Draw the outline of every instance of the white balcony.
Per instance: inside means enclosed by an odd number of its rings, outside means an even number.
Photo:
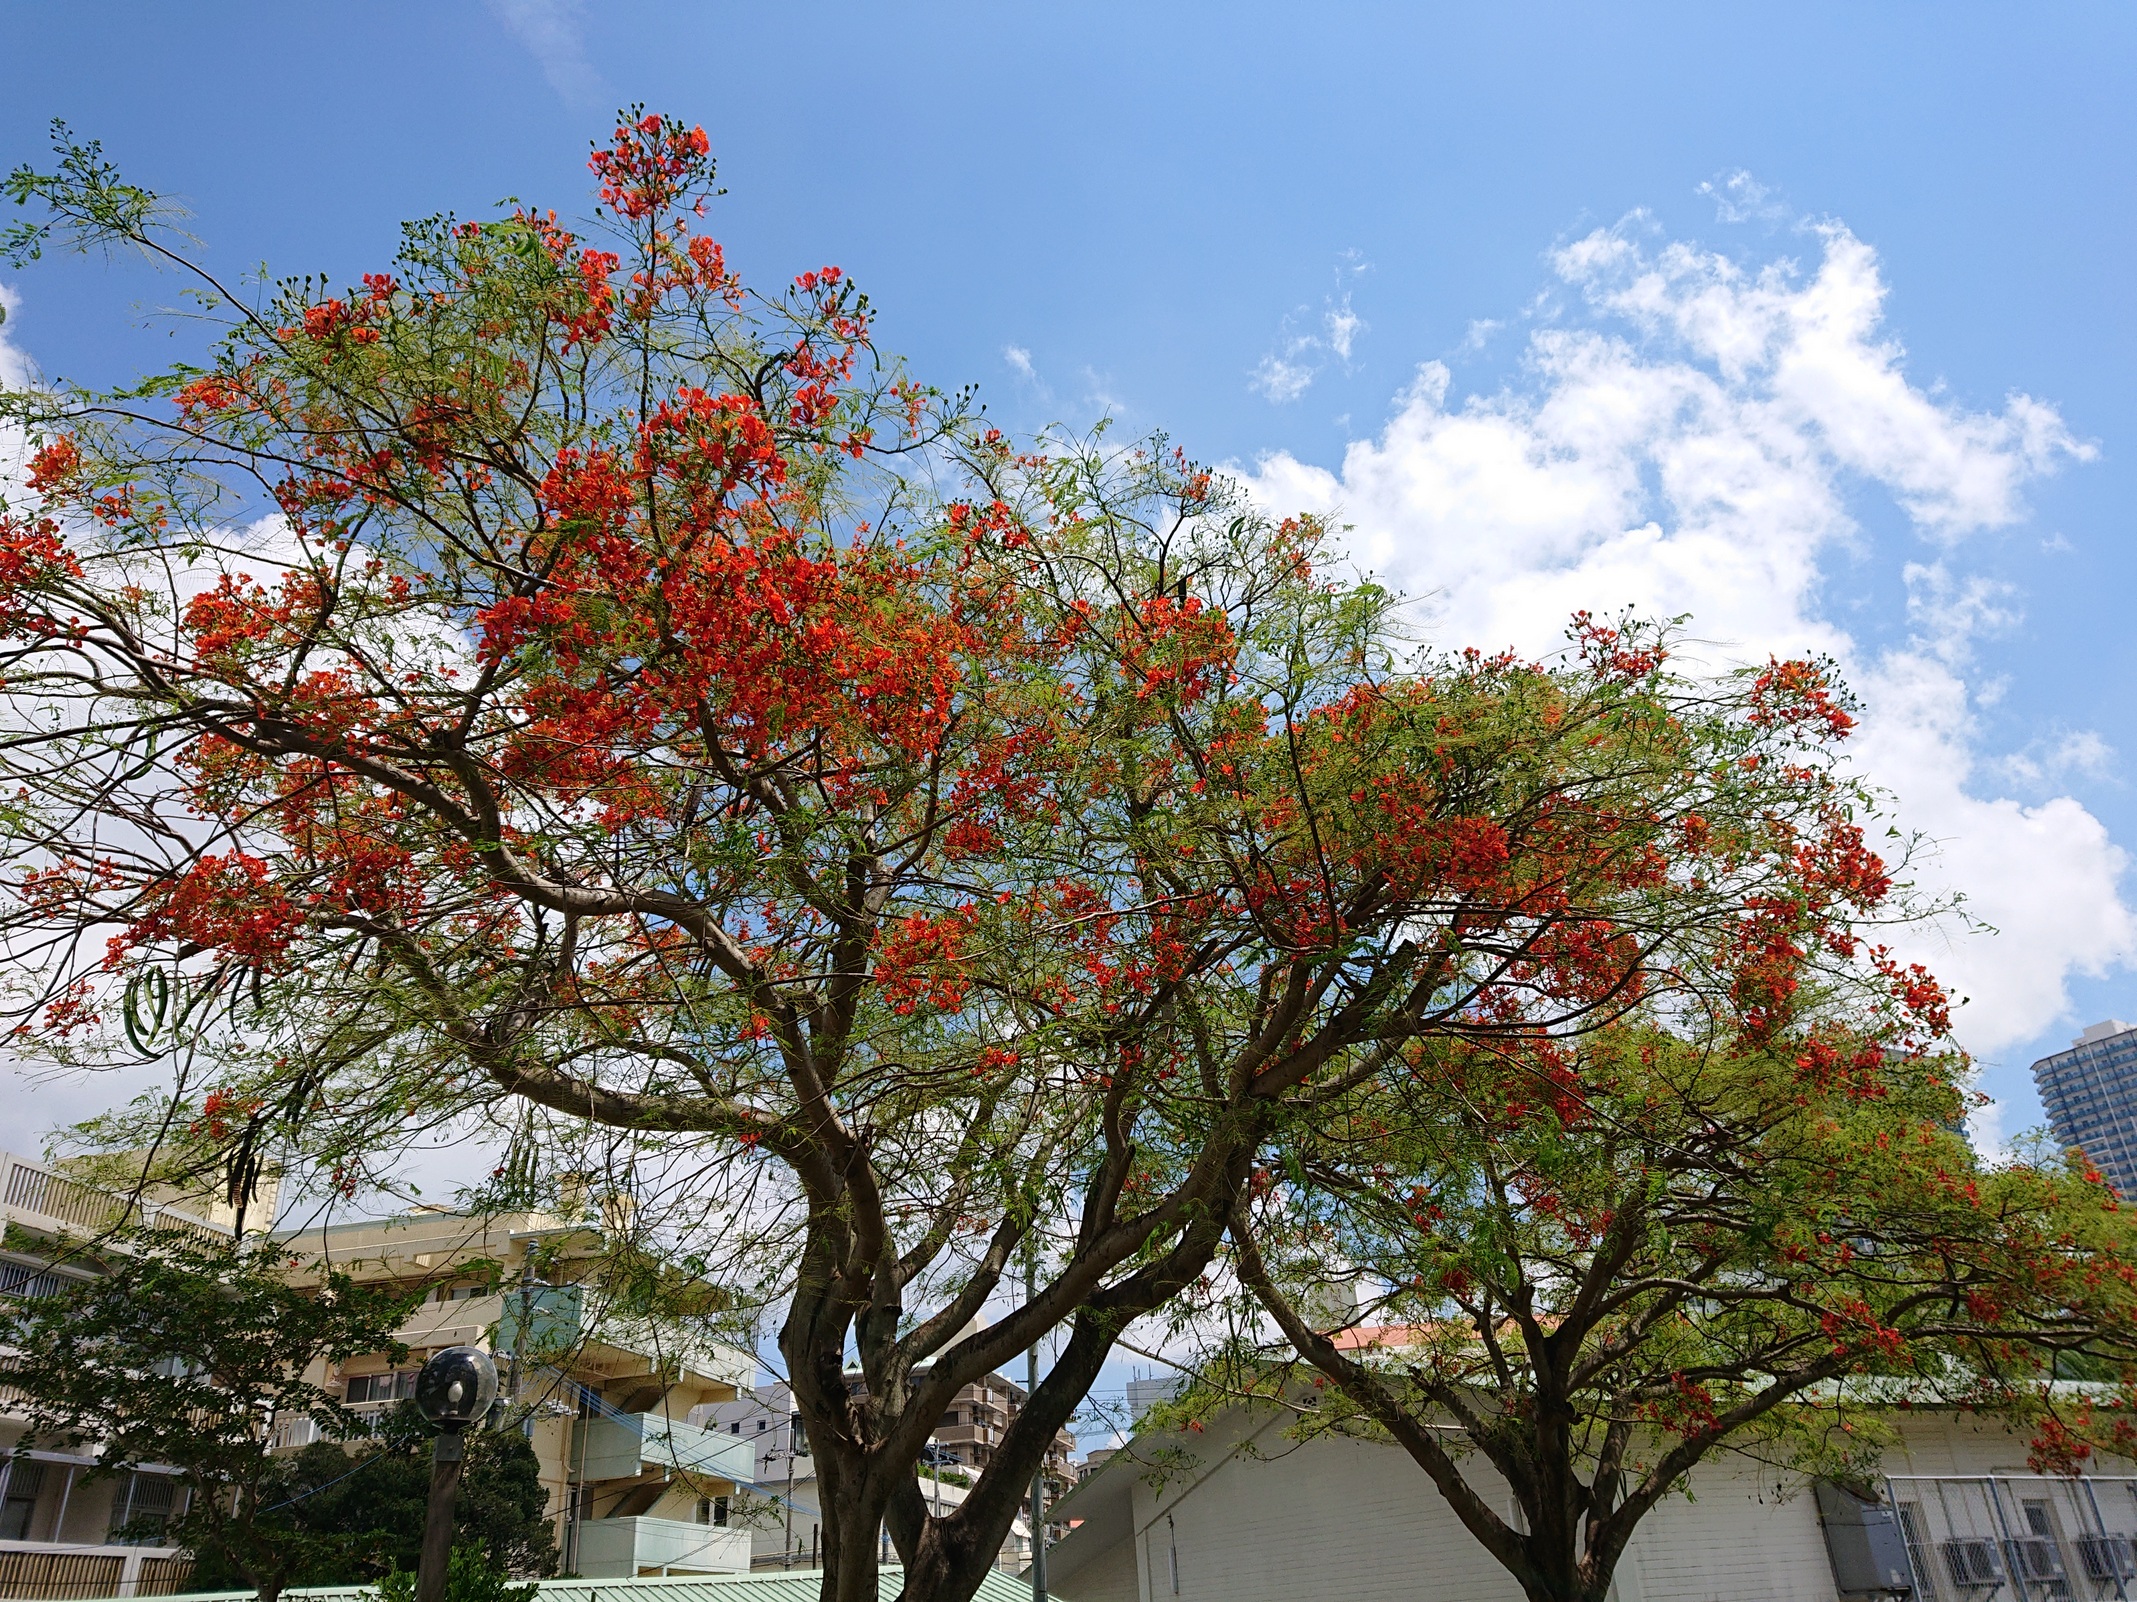
[[[181,1232],[205,1244],[230,1239],[231,1229],[145,1198],[123,1197],[82,1183],[52,1169],[12,1153],[0,1152],[0,1216],[37,1234],[61,1238],[100,1235],[131,1219],[149,1226]]]
[[[629,1578],[645,1574],[746,1574],[750,1569],[750,1535],[746,1529],[699,1524],[647,1516],[584,1520],[577,1528],[575,1570],[587,1579]]]
[[[679,1328],[624,1316],[600,1307],[582,1285],[509,1288],[483,1306],[496,1308],[495,1351],[566,1368],[607,1352],[634,1354],[652,1364],[657,1356],[741,1392],[753,1384],[758,1362],[753,1352],[722,1343],[692,1338]]]
[[[746,1482],[755,1476],[755,1440],[708,1430],[652,1413],[578,1420],[573,1431],[572,1458],[588,1481],[637,1477],[650,1468],[733,1482]]]

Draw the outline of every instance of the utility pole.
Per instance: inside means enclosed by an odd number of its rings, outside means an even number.
[[[798,1416],[790,1387],[787,1399],[785,1436],[786,1458],[786,1493],[784,1501],[785,1527],[782,1556],[782,1569],[790,1569],[794,1548],[794,1495],[796,1423]],[[823,1505],[820,1496],[817,1505]]]
[[[532,1312],[535,1271],[531,1242],[523,1259],[518,1296],[519,1314],[514,1333],[512,1361],[512,1399],[517,1402],[522,1400],[527,1389],[525,1381],[525,1352]],[[524,1437],[531,1442],[534,1434],[533,1410],[530,1404],[522,1416],[521,1431]]]
[[[1033,1478],[1030,1494],[1030,1515],[1032,1556],[1031,1577],[1033,1602],[1047,1602],[1045,1516],[1045,1479],[1046,1457],[1051,1445],[1050,1439],[1043,1445],[1040,1461]],[[1039,1382],[1037,1337],[1027,1352],[1027,1408],[1031,1407]],[[1026,1291],[1028,1306],[1036,1300],[1036,1256],[1027,1259]]]

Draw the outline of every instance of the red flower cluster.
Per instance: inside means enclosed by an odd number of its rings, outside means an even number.
[[[256,963],[271,962],[285,955],[303,928],[304,916],[272,879],[267,861],[240,851],[201,857],[182,875],[162,885],[160,904],[136,921],[112,943],[114,960],[127,948],[157,942],[176,942],[180,947],[211,950]]]
[[[1769,666],[1754,679],[1750,720],[1755,726],[1799,728],[1819,738],[1844,739],[1852,729],[1855,721],[1835,695],[1829,670],[1822,664],[1807,661],[1770,659]]]
[[[79,449],[72,439],[63,435],[32,454],[27,465],[26,483],[31,492],[49,497],[68,486],[83,468],[83,460]]]
[[[596,147],[588,166],[599,180],[601,201],[625,217],[637,221],[666,210],[708,171],[709,140],[701,125],[685,130],[679,122],[649,113],[633,123],[618,123],[611,147]]]

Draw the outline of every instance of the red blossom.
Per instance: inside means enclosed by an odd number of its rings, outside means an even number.
[[[72,439],[61,436],[33,453],[27,465],[26,483],[33,493],[48,496],[68,486],[81,473],[84,463],[79,449]]]
[[[305,925],[303,914],[272,879],[267,861],[241,851],[202,856],[182,874],[160,885],[154,908],[134,921],[115,942],[115,951],[156,942],[174,942],[182,948],[214,950],[252,962],[268,962],[284,956]]]

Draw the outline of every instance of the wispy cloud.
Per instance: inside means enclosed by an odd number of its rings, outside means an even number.
[[[2017,590],[2012,583],[1978,574],[1955,578],[1944,559],[1928,563],[1909,563],[1902,570],[1908,620],[1915,630],[1914,643],[1948,665],[1958,669],[1970,659],[1976,638],[2009,631],[2023,619],[2015,601]]]
[[[1726,224],[1759,223],[1770,227],[1791,221],[1791,209],[1770,189],[1745,169],[1738,169],[1701,183],[1695,192],[1715,201],[1718,220]]]
[[[1347,294],[1339,308],[1332,309],[1323,317],[1328,346],[1339,359],[1347,363],[1350,359],[1355,338],[1367,329],[1367,325],[1354,313]]]
[[[2069,782],[2074,777],[2098,782],[2112,779],[2116,763],[2115,749],[2095,730],[2058,729],[1999,759],[1996,766],[2011,784],[2030,792],[2040,792]]]
[[[1295,359],[1303,353],[1295,344],[1283,356],[1272,352],[1265,354],[1249,379],[1249,387],[1276,405],[1296,400],[1310,388],[1319,368],[1309,361]]]
[[[1290,403],[1305,394],[1333,359],[1349,371],[1356,342],[1370,327],[1354,309],[1347,283],[1371,269],[1356,250],[1346,250],[1339,258],[1335,271],[1339,291],[1326,296],[1318,308],[1309,305],[1296,308],[1283,319],[1275,345],[1264,354],[1249,376],[1248,387],[1274,404]]]
[[[583,5],[580,0],[487,0],[489,10],[520,42],[540,65],[546,79],[567,105],[577,110],[605,109],[614,102],[608,83],[587,59],[581,23]]]
[[[1286,318],[1277,346],[1265,354],[1249,378],[1249,387],[1276,405],[1296,400],[1310,388],[1332,358],[1348,370],[1356,341],[1370,326],[1354,311],[1348,292],[1325,303],[1316,320],[1300,323],[1313,315],[1304,308]]]

